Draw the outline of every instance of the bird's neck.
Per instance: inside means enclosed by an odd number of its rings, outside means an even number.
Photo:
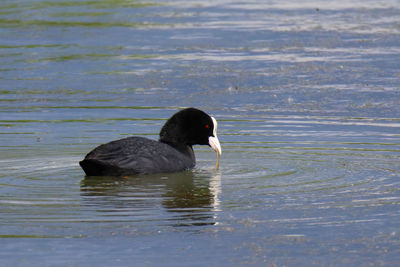
[[[195,155],[193,149],[191,145],[186,145],[186,144],[170,142],[162,141],[161,140],[159,141],[167,144],[173,147],[177,150],[185,155],[194,161],[195,161]]]

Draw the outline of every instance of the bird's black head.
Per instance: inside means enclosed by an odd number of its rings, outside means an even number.
[[[217,153],[221,154],[221,147],[216,133],[217,127],[217,123],[215,119],[199,109],[191,108],[187,108],[176,113],[165,123],[160,132],[160,141],[166,143],[177,145],[187,145],[191,146],[196,144],[205,145],[210,145]]]

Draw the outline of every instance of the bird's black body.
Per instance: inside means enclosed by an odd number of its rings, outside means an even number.
[[[187,153],[182,153],[168,144],[141,137],[129,137],[127,138],[111,142],[100,146],[91,151],[80,164],[88,176],[96,175],[107,176],[118,176],[140,174],[140,173],[147,174],[157,172],[174,172],[194,167],[195,163],[194,153],[192,148],[188,146]]]
[[[195,166],[195,158],[192,146],[196,144],[210,145],[209,138],[217,139],[220,154],[220,149],[219,142],[216,136],[216,121],[211,117],[202,111],[193,108],[189,108],[178,112],[169,119],[162,128],[160,134],[160,140],[157,141],[142,137],[130,137],[110,142],[99,146],[86,155],[85,159],[80,162],[80,165],[88,176],[119,176],[168,172],[176,172],[191,168]]]

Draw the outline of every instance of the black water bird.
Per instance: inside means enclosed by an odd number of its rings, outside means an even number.
[[[165,123],[160,132],[160,137],[158,141],[142,137],[130,137],[110,142],[99,146],[86,155],[83,161],[79,161],[80,165],[85,172],[87,176],[126,176],[138,174],[163,173],[166,172],[177,172],[195,167],[195,156],[192,146],[197,144],[202,145],[210,145],[217,153],[217,168],[219,164],[219,157],[221,154],[221,148],[220,143],[217,137],[217,120],[199,109],[191,108],[187,108],[176,113]]]

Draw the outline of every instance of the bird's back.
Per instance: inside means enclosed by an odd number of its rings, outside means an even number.
[[[195,159],[188,156],[167,144],[153,140],[141,137],[130,137],[110,142],[99,146],[86,155],[85,159],[79,163],[88,176],[116,176],[153,173],[174,172],[192,168],[195,164]],[[193,148],[187,147],[191,150]]]

